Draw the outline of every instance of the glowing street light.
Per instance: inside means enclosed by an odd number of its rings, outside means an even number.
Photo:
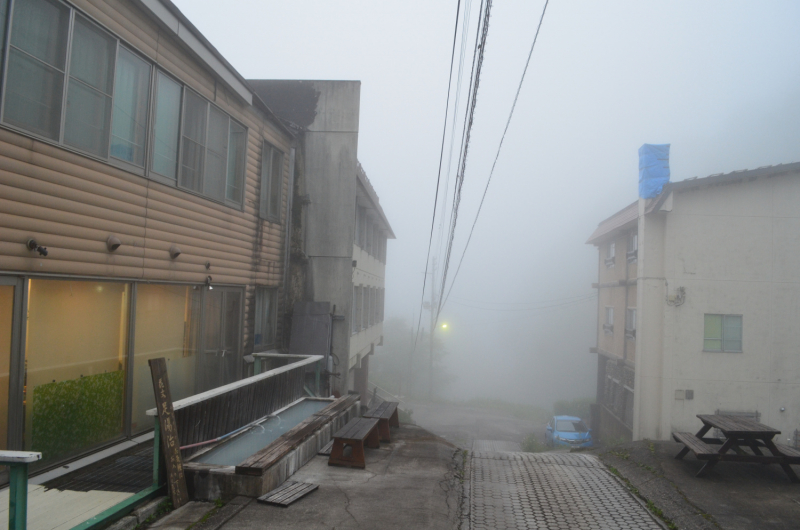
[[[446,329],[448,328],[448,324],[447,323],[443,323],[441,326],[442,329]]]

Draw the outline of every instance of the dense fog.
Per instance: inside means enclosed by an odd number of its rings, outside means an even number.
[[[451,295],[443,307],[434,341],[434,395],[448,399],[494,398],[549,407],[554,400],[594,396],[597,356],[588,352],[595,345],[597,302],[592,285],[598,273],[597,248],[584,244],[599,222],[637,199],[638,149],[644,143],[670,143],[672,181],[800,160],[800,34],[797,30],[800,4],[781,3],[595,1],[551,2],[548,10],[480,218]],[[427,394],[430,312],[420,306],[445,113],[456,2],[408,1],[394,4],[370,1],[257,2],[229,0],[222,11],[213,0],[176,0],[176,4],[245,78],[361,80],[359,158],[377,192],[397,238],[388,243],[385,340],[371,364],[372,372],[391,380],[397,392]],[[496,1],[492,13],[448,281],[448,291],[487,179],[541,13],[543,1]],[[432,254],[437,261],[434,285],[438,286],[444,258],[439,226],[444,212],[446,235],[458,147],[449,163],[449,122],[441,185],[450,184],[435,221]],[[466,91],[479,3],[461,4],[471,12],[462,92]],[[462,93],[456,113],[462,121],[466,96]],[[414,339],[418,320],[424,330]],[[457,36],[457,72],[461,35]]]

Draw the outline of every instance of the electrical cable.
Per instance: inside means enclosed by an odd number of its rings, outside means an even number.
[[[480,39],[476,36],[475,48],[473,58],[473,73],[471,77],[471,97],[469,103],[469,109],[465,116],[465,125],[462,135],[462,146],[460,156],[460,170],[457,175],[452,208],[447,250],[443,265],[442,282],[434,322],[434,328],[438,322],[442,306],[444,292],[451,256],[463,186],[464,176],[476,105],[481,72],[486,46],[486,41],[488,33],[488,27],[492,4],[492,0],[486,0],[485,4],[481,1],[481,6],[483,13],[483,20],[479,24],[477,29]]]
[[[503,144],[504,140],[510,124],[520,93],[535,45],[537,41],[549,0],[546,0],[529,53],[509,115],[496,154],[479,206],[457,268],[444,301],[440,300],[439,312],[449,298],[461,267],[483,205]],[[442,288],[444,289],[444,278]]]
[[[418,322],[417,332],[415,336],[414,349],[415,351],[421,325],[422,309],[424,305],[424,301],[425,289],[427,281],[428,269],[435,225],[436,212],[438,203],[442,164],[445,142],[447,126],[447,117],[449,113],[449,106],[450,100],[453,68],[456,46],[456,40],[458,32],[459,18],[461,4],[461,0],[459,0],[457,6],[457,11],[455,19],[455,23],[450,65],[445,115],[443,129],[436,189],[434,203],[426,262],[425,274],[423,280],[423,284],[420,307],[420,316]]]

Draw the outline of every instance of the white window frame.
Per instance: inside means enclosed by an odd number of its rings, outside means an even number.
[[[606,335],[613,335],[614,329],[614,306],[605,306],[605,321],[603,325],[603,330]]]
[[[632,340],[636,338],[636,324],[637,312],[636,308],[628,307],[626,310],[626,319],[625,332],[626,338]]]

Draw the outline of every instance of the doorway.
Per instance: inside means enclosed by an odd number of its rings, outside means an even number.
[[[197,393],[202,392],[239,380],[242,372],[241,341],[241,329],[243,293],[241,289],[233,288],[214,287],[206,289],[204,304],[204,324],[202,353],[198,357]]]

